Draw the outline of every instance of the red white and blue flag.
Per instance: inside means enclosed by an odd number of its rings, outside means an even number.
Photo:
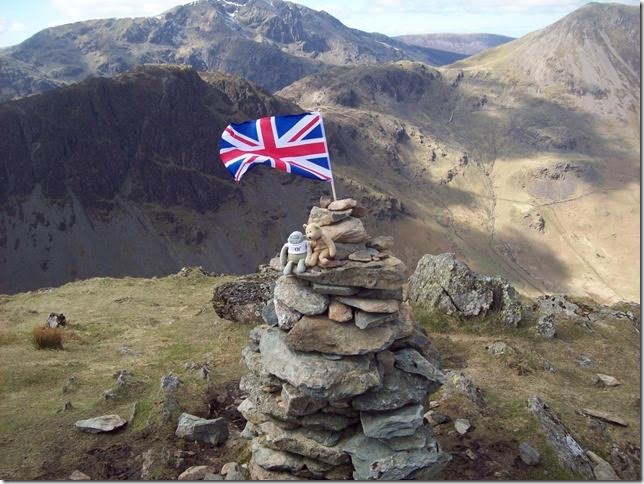
[[[228,125],[222,134],[220,142],[220,157],[224,165],[233,177],[238,183],[244,174],[257,165],[267,165],[279,170],[318,180],[333,181],[328,151],[321,114],[316,112],[294,115],[266,117],[242,123]]]

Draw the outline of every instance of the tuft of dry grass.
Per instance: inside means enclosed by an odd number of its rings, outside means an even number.
[[[63,350],[63,336],[61,328],[54,328],[38,326],[33,328],[32,333],[32,341],[37,349],[54,349]]]

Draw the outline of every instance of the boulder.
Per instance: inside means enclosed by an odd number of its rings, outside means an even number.
[[[211,474],[215,474],[215,470],[214,467],[206,465],[200,465],[196,466],[192,466],[187,469],[178,476],[178,480],[182,481],[186,481],[203,480],[206,475]]]
[[[510,353],[514,350],[503,341],[496,341],[486,347],[488,353],[494,356]]]
[[[338,210],[334,211],[327,209],[314,206],[309,213],[308,224],[315,223],[321,226],[325,226],[337,223],[345,219],[351,215],[351,210]]]
[[[430,436],[430,441],[425,443],[424,447],[418,449],[414,448],[402,452],[392,449],[381,440],[369,438],[360,432],[351,437],[343,449],[350,455],[354,469],[353,476],[355,480],[400,480],[414,477],[415,473],[425,470],[425,474],[421,475],[422,478],[432,478],[442,470],[450,459],[448,454],[441,452],[435,441]]]
[[[540,313],[545,315],[552,314],[562,314],[573,318],[577,317],[577,313],[580,309],[578,305],[569,300],[565,295],[544,295],[536,298],[536,304]]]
[[[593,472],[596,480],[601,481],[617,480],[621,480],[611,465],[605,460],[595,453],[591,451],[586,451],[587,456],[589,457],[592,462],[593,468]]]
[[[297,322],[286,338],[287,345],[293,350],[309,352],[313,351],[338,355],[361,355],[381,351],[387,348],[397,339],[405,335],[401,332],[407,329],[398,321],[394,321],[371,328],[367,330],[363,330],[352,324],[340,324],[324,316],[306,317]]]
[[[261,321],[262,311],[265,305],[272,297],[273,289],[277,275],[271,272],[264,272],[241,277],[220,285],[214,289],[212,302],[216,314],[225,319],[238,322],[256,322]]]
[[[357,206],[357,200],[350,198],[344,198],[346,199],[334,200],[327,206],[328,210],[339,211],[351,209]]]
[[[352,407],[357,410],[364,411],[384,411],[397,409],[411,403],[422,403],[427,394],[437,389],[437,386],[425,378],[419,375],[405,372],[395,367],[389,372],[385,372],[383,379],[382,385],[371,389],[364,393],[353,398],[352,401]]]
[[[396,313],[399,309],[399,301],[395,299],[373,299],[358,297],[336,297],[337,300],[342,303],[359,309],[365,312],[374,313]]]
[[[543,428],[549,443],[552,447],[562,465],[569,469],[582,478],[588,480],[592,480],[594,476],[592,464],[583,449],[570,433],[557,414],[543,401],[537,396],[528,399],[528,408],[532,412]]]
[[[555,337],[556,335],[555,317],[554,314],[548,314],[541,317],[538,321],[536,327],[536,333],[543,337],[550,339]]]
[[[360,417],[364,434],[369,437],[381,439],[389,439],[395,437],[400,437],[414,434],[423,422],[423,408],[421,404],[411,404],[394,410],[374,413],[370,412],[361,412]]]
[[[593,383],[603,386],[610,387],[621,385],[621,382],[616,378],[612,376],[603,374],[595,374],[592,379]]]
[[[305,315],[312,315],[324,313],[328,306],[328,296],[314,292],[309,284],[295,277],[289,276],[281,276],[275,284],[274,295],[274,300],[282,303],[289,308]]]
[[[293,327],[295,323],[301,319],[302,315],[303,314],[289,307],[278,299],[274,299],[273,304],[277,321],[277,326],[284,330],[289,330]]]
[[[481,275],[471,271],[467,265],[457,260],[454,254],[447,253],[434,256],[427,254],[420,259],[415,271],[409,279],[408,297],[411,302],[425,309],[467,318],[474,317],[484,317],[493,312],[497,313],[502,323],[508,326],[516,327],[521,318],[521,305],[515,291],[507,282],[500,278]]]
[[[286,342],[287,334],[275,328],[266,328],[262,333],[260,344],[260,349],[263,365],[265,370],[317,399],[338,400],[360,394],[381,383],[381,378],[372,355],[353,356],[340,359],[329,359],[317,354],[293,351]]]
[[[340,267],[329,269],[316,267],[296,276],[314,283],[332,285],[360,287],[372,289],[387,289],[398,290],[405,281],[406,266],[399,259],[392,257],[383,260],[366,263],[350,261]]]
[[[334,321],[342,323],[351,321],[353,318],[353,312],[350,306],[342,303],[335,299],[332,299],[329,305],[328,312],[329,318]]]
[[[88,419],[80,420],[75,423],[75,426],[83,432],[95,434],[114,431],[119,429],[126,425],[127,421],[119,416],[113,414],[111,415],[106,415]]]
[[[175,433],[176,437],[186,440],[207,443],[215,445],[220,445],[228,439],[229,433],[227,420],[223,418],[209,419],[204,419],[184,412],[179,418],[178,425]]]
[[[348,260],[352,254],[365,250],[366,246],[362,243],[345,243],[339,242],[335,244],[336,246],[336,256],[333,258],[336,260]]]

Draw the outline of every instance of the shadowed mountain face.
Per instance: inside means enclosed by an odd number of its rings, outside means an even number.
[[[380,34],[368,33],[346,27],[331,15],[281,0],[242,0],[235,2],[220,0],[201,0],[190,4],[176,7],[156,17],[92,20],[50,28],[42,31],[17,46],[0,50],[0,100],[16,98],[82,80],[89,75],[111,76],[145,63],[162,64],[187,64],[199,71],[222,71],[240,75],[259,84],[272,91],[280,88],[302,77],[331,65],[355,65],[378,62],[411,59],[434,65],[441,65],[461,59],[462,55],[407,44]]]
[[[234,184],[218,157],[218,140],[226,124],[276,113],[286,114],[303,111],[293,103],[274,97],[244,79],[216,73],[202,73],[203,78],[191,68],[172,66],[146,66],[113,78],[99,78],[0,105],[0,174],[0,293],[61,284],[70,280],[101,275],[122,276],[126,275],[149,276],[171,273],[186,265],[203,265],[211,271],[250,273],[279,250],[291,231],[300,229],[311,204],[330,189],[329,184],[300,178],[263,167],[251,171],[239,185]],[[350,192],[360,197],[370,206],[374,220],[389,220],[403,212],[397,201],[379,192],[356,187]],[[349,140],[332,121],[326,127],[339,163],[346,166]],[[344,181],[339,180],[338,189],[347,191]],[[365,160],[367,152],[352,150]],[[343,169],[336,170],[339,179]]]
[[[501,35],[481,33],[467,34],[443,33],[431,33],[427,34],[418,34],[395,36],[396,39],[411,45],[416,45],[421,47],[437,49],[461,54],[469,56],[511,41],[514,38]]]

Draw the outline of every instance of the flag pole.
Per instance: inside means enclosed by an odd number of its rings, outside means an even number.
[[[320,112],[316,112],[320,118],[320,124],[324,141],[325,148],[328,155],[329,165],[329,170],[331,173],[331,184],[333,200],[337,200],[337,198],[334,180],[334,176],[332,171],[330,155],[330,152],[328,148],[325,132],[324,124],[322,116]]]

